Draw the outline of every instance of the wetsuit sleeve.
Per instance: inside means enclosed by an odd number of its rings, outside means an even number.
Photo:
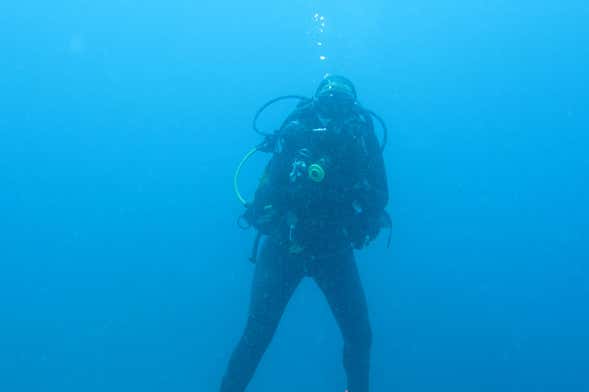
[[[254,199],[247,207],[244,217],[248,223],[264,234],[270,234],[282,208],[280,202],[283,198],[279,189],[283,189],[278,182],[279,178],[278,173],[279,158],[275,153],[266,166],[255,193]]]
[[[360,211],[354,217],[348,231],[352,245],[358,249],[364,247],[368,242],[376,237],[380,231],[387,216],[385,209],[388,202],[389,194],[386,172],[383,158],[380,146],[375,134],[371,119],[367,119],[363,135],[365,160],[366,164],[362,165],[361,181],[356,188],[355,203],[359,203]]]
[[[284,122],[277,136],[277,143],[271,159],[269,161],[259,182],[253,202],[249,205],[244,217],[251,225],[265,234],[269,234],[286,211],[289,198],[286,190],[288,183],[288,175],[291,162],[290,156],[293,148],[292,136],[297,134],[298,130],[302,126],[300,112],[295,110]]]
[[[364,140],[366,147],[368,164],[366,166],[365,178],[367,183],[366,196],[364,203],[367,212],[380,214],[384,209],[388,203],[389,195],[387,176],[381,149],[375,133],[372,121],[369,119],[367,128],[364,136]]]

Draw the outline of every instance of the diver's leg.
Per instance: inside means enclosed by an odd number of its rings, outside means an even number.
[[[319,261],[317,271],[314,278],[326,297],[343,336],[344,344],[343,357],[344,367],[347,375],[349,392],[369,392],[369,376],[370,352],[372,337],[365,294],[361,282],[352,250],[347,250],[338,255]]]
[[[270,240],[264,242],[256,264],[252,286],[248,320],[242,336],[230,359],[227,370],[222,382],[221,392],[243,392],[251,379],[264,353],[272,338],[286,306],[294,291],[303,277],[303,269],[300,263],[293,262],[284,249]]]

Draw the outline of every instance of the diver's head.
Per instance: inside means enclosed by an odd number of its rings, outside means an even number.
[[[356,102],[356,90],[352,82],[348,79],[342,76],[334,75],[326,75],[319,85],[315,93],[315,100],[316,106],[321,114],[327,117],[333,118],[338,117],[346,117],[352,110]]]

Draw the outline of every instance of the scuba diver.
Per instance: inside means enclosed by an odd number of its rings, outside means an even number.
[[[241,392],[245,390],[272,338],[291,296],[303,278],[312,277],[322,291],[342,333],[344,343],[343,360],[349,392],[368,392],[370,355],[372,337],[365,295],[355,261],[354,250],[361,249],[374,239],[382,228],[391,224],[385,209],[388,199],[388,188],[382,152],[386,141],[386,127],[380,117],[357,103],[356,89],[350,80],[341,76],[327,75],[321,81],[312,99],[294,96],[282,97],[271,101],[260,109],[254,121],[255,131],[258,116],[269,105],[283,98],[299,98],[300,102],[278,130],[271,134],[254,150],[272,153],[251,203],[246,202],[235,188],[238,196],[247,207],[242,220],[259,231],[252,256],[255,266],[247,324],[231,357],[221,385],[221,392]],[[373,117],[380,122],[385,132],[381,145],[374,131]],[[258,251],[260,236],[263,240]]]

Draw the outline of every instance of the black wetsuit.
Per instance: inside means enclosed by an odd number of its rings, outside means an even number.
[[[298,110],[284,122],[282,144],[275,153],[259,186],[249,217],[255,226],[267,235],[257,259],[252,288],[249,315],[244,333],[231,357],[221,388],[221,392],[243,392],[250,381],[261,358],[272,338],[286,306],[299,283],[305,277],[312,277],[324,294],[336,319],[344,340],[343,360],[350,392],[368,392],[371,333],[366,300],[354,258],[353,247],[360,248],[366,237],[373,238],[378,231],[378,220],[388,199],[388,192],[383,162],[370,119],[359,115],[340,124],[330,124],[328,128],[339,126],[338,138],[311,140],[304,135],[310,132],[330,132],[310,105]],[[302,148],[307,148],[307,158],[312,162],[327,157],[329,161],[321,160],[328,169],[325,181],[298,186],[297,179],[293,180],[293,162]],[[272,205],[276,213],[270,224],[256,225],[255,218],[263,213],[264,205]],[[337,140],[345,140],[342,148],[337,147]],[[360,204],[360,212],[352,207],[352,203]],[[291,222],[294,214],[296,225]]]

